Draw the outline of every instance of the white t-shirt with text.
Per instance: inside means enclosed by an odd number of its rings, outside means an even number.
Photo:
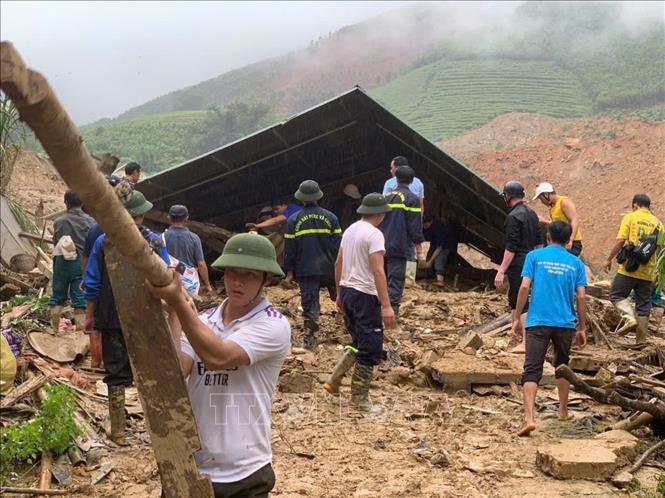
[[[183,334],[181,350],[195,361],[188,380],[188,391],[202,443],[202,448],[195,456],[200,473],[208,474],[213,482],[227,483],[241,480],[272,462],[270,429],[272,400],[279,374],[290,347],[291,328],[287,319],[264,298],[249,313],[225,326],[222,319],[223,302],[220,306],[202,313],[199,317],[220,339],[233,341],[245,350],[250,360],[250,365],[219,371],[208,371]]]
[[[370,266],[369,255],[376,252],[385,252],[385,241],[383,233],[377,228],[365,221],[359,220],[351,225],[343,234],[340,248],[343,252],[342,271],[340,282],[340,286],[353,288],[367,294],[378,296],[373,273]]]

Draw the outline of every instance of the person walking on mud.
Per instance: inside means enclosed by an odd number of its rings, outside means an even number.
[[[555,221],[548,226],[547,241],[549,246],[528,253],[524,263],[515,314],[520,315],[528,300],[530,291],[533,286],[531,302],[526,322],[525,357],[522,379],[523,391],[524,423],[517,436],[528,436],[535,428],[535,403],[538,385],[542,377],[544,361],[550,341],[554,348],[554,367],[568,363],[572,343],[582,347],[586,344],[586,311],[585,290],[587,285],[585,267],[581,260],[567,251],[565,247],[571,238],[572,228],[567,222]],[[570,386],[567,380],[555,373],[559,400],[558,418],[562,421],[568,420],[567,404]],[[518,334],[520,325],[518,320],[513,325],[513,332]],[[576,320],[575,308],[580,319]]]
[[[509,209],[504,223],[505,247],[503,259],[495,277],[495,286],[499,289],[505,288],[506,276],[508,281],[508,299],[511,312],[511,319],[516,336],[521,338],[521,343],[511,351],[517,353],[525,353],[525,327],[526,315],[529,304],[527,300],[521,310],[520,314],[516,313],[517,298],[522,279],[521,274],[526,255],[536,247],[542,246],[543,242],[537,214],[524,203],[525,192],[524,187],[517,181],[508,181],[500,194],[504,199]],[[515,327],[516,323],[520,327]]]
[[[549,208],[549,213],[551,222],[558,221],[563,221],[570,224],[572,229],[572,235],[570,240],[565,246],[568,251],[572,254],[579,257],[583,249],[581,229],[581,220],[574,203],[569,197],[558,194],[551,183],[543,182],[538,185],[533,200],[539,199],[543,204]]]
[[[185,337],[174,337],[183,375],[187,378],[187,387],[202,443],[202,449],[195,455],[199,471],[211,477],[215,497],[267,497],[276,482],[271,462],[271,419],[272,401],[279,374],[290,347],[291,329],[288,321],[264,296],[264,289],[274,276],[283,277],[284,273],[277,262],[275,248],[267,238],[255,233],[236,234],[228,240],[221,255],[211,266],[224,270],[224,284],[228,296],[219,306],[197,315],[182,290],[179,276],[174,272],[174,280],[166,287],[155,287],[146,282],[153,295],[165,301],[176,311]]]
[[[381,361],[383,345],[383,326],[390,327],[395,323],[395,314],[391,305],[384,268],[385,243],[383,234],[377,227],[391,209],[383,195],[376,193],[365,195],[357,212],[363,217],[344,232],[335,265],[335,278],[337,286],[337,309],[343,313],[346,326],[352,338],[351,344],[347,345],[343,354],[323,388],[331,394],[338,395],[343,375],[355,365],[351,384],[352,403],[360,409],[369,409],[369,389],[374,367]]]
[[[285,236],[285,250],[283,267],[287,274],[286,280],[289,284],[295,279],[300,287],[301,303],[304,321],[304,348],[314,350],[317,344],[320,313],[320,287],[327,287],[331,300],[336,301],[336,291],[334,273],[334,265],[339,247],[342,232],[336,215],[318,205],[318,201],[324,196],[317,183],[312,180],[307,180],[302,182],[293,196],[304,204],[304,208],[288,218]]]

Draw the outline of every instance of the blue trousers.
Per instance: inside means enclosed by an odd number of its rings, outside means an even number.
[[[385,267],[388,284],[388,292],[391,305],[394,308],[399,308],[401,301],[405,285],[406,266],[407,260],[403,258],[385,258]]]
[[[323,275],[325,276],[314,276],[298,277],[298,283],[300,288],[301,300],[301,305],[303,309],[303,316],[308,326],[311,325],[313,329],[318,329],[318,325],[320,314],[320,306],[319,291],[322,287],[327,288],[331,299],[334,301],[336,298],[336,288],[334,276]]]
[[[357,352],[356,361],[362,365],[373,366],[379,364],[382,358],[383,342],[383,325],[381,315],[381,307],[377,296],[364,293],[352,288],[341,287],[340,290],[345,323],[348,331],[353,339],[350,348]]]

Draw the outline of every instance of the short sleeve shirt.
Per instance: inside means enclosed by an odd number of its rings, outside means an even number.
[[[385,252],[385,241],[383,233],[377,228],[365,221],[359,220],[351,225],[342,235],[341,248],[343,252],[343,260],[340,286],[353,288],[363,293],[378,296],[373,273],[370,266],[369,255],[378,252]]]
[[[291,331],[288,320],[266,300],[262,299],[257,306],[244,316],[225,325],[222,319],[222,310],[225,303],[200,315],[200,320],[209,327],[219,339],[233,341],[245,351],[250,360],[250,365],[217,371],[208,371],[184,335],[181,342],[182,352],[195,361],[188,379],[188,390],[203,447],[196,455],[199,471],[210,476],[213,482],[229,483],[240,481],[272,461],[270,430],[272,401],[279,374],[290,347]]]
[[[618,233],[616,238],[625,240],[637,246],[645,236],[652,235],[657,228],[661,235],[664,231],[662,223],[646,208],[641,208],[624,216]],[[654,278],[656,269],[656,255],[654,255],[647,264],[640,265],[638,269],[634,272],[627,272],[623,264],[618,268],[618,273],[623,275],[628,276],[642,280],[646,280],[650,281]]]
[[[550,245],[545,248],[532,251],[527,254],[521,276],[532,280],[532,293],[527,316],[526,327],[532,327],[541,326],[574,329],[576,324],[576,315],[574,306],[576,289],[587,285],[586,274],[584,263],[578,258],[567,252],[562,246]]]
[[[303,206],[296,204],[290,203],[292,204],[288,204],[286,209],[284,213],[283,214],[287,219],[291,217],[293,214],[297,213],[304,208],[303,207]]]
[[[172,227],[164,232],[164,237],[168,253],[177,259],[191,266],[195,267],[199,261],[204,259],[201,241],[198,236],[185,227]]]
[[[414,177],[413,182],[409,186],[409,190],[415,194],[421,200],[425,198],[425,192],[424,185],[418,177]],[[384,196],[397,188],[397,179],[393,176],[387,180],[384,184],[383,191]]]

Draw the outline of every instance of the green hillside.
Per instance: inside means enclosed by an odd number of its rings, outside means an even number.
[[[551,62],[520,62],[503,59],[486,60],[443,60],[421,67],[370,93],[395,114],[428,138],[434,140],[450,137],[482,125],[495,117],[508,112],[534,112],[560,117],[585,115],[592,112],[591,101],[580,82],[572,73],[557,66]]]

